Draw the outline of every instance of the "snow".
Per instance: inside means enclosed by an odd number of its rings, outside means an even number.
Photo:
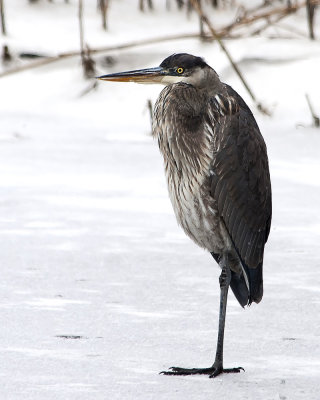
[[[0,398],[6,400],[78,399],[206,399],[210,397],[234,399],[319,399],[320,335],[319,317],[320,165],[320,131],[310,126],[311,118],[304,95],[308,93],[318,113],[320,105],[319,84],[319,41],[311,42],[305,38],[269,40],[266,36],[226,42],[260,101],[273,111],[271,119],[258,113],[217,45],[188,40],[145,46],[111,53],[117,63],[111,68],[102,67],[103,56],[97,56],[99,73],[159,65],[164,57],[174,52],[185,51],[203,56],[246,100],[253,109],[268,146],[273,189],[274,215],[271,233],[265,256],[265,294],[262,302],[243,311],[231,294],[229,298],[225,338],[225,366],[244,366],[246,373],[220,376],[213,380],[203,377],[166,377],[157,373],[171,366],[208,366],[213,362],[218,322],[218,269],[209,255],[190,242],[177,225],[168,198],[160,154],[150,134],[150,121],[146,106],[147,99],[155,100],[162,87],[130,84],[99,83],[98,88],[81,97],[90,83],[82,78],[79,60],[74,58],[0,79],[0,226],[1,248],[0,315]],[[10,48],[15,51],[35,50],[47,53],[74,50],[78,45],[75,1],[70,4],[41,2],[32,6],[13,0],[6,2]],[[159,36],[159,27],[165,27],[167,34],[198,31],[197,19],[180,14],[167,14],[163,1],[152,18],[146,18],[125,0],[111,5],[110,33],[100,31],[94,2],[85,5],[86,33],[91,46],[121,43],[138,38]],[[300,30],[305,31],[303,12],[291,20]],[[30,26],[30,21],[41,30],[41,36]]]

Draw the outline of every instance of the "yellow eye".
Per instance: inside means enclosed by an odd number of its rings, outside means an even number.
[[[178,69],[176,70],[178,74],[182,74],[184,71],[185,70],[181,67],[178,67],[180,68],[176,68]]]

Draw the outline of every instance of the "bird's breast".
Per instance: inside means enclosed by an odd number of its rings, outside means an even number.
[[[169,104],[160,97],[155,107],[153,126],[153,134],[157,138],[160,150],[163,156],[169,195],[177,220],[188,236],[200,246],[218,254],[225,244],[221,227],[221,221],[217,209],[216,203],[210,194],[210,167],[213,155],[213,133],[210,126],[198,118],[191,120],[182,121],[182,116],[173,108],[174,104]],[[165,91],[166,100],[168,95]]]
[[[196,243],[201,247],[211,251],[218,252],[223,246],[224,241],[220,231],[220,218],[217,212],[216,205],[213,199],[210,195],[210,178],[204,174],[191,173],[192,168],[186,168],[178,169],[176,165],[165,162],[165,171],[167,180],[169,195],[178,224],[182,227],[186,234]]]

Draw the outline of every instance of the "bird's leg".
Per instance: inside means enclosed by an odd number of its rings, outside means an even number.
[[[216,354],[214,363],[211,368],[212,372],[209,376],[211,378],[215,377],[221,373],[239,373],[243,368],[241,367],[225,369],[223,367],[223,351],[224,337],[225,323],[227,303],[228,291],[231,280],[231,271],[226,262],[224,262],[221,274],[219,278],[220,290],[220,298],[219,321],[218,336],[217,343]]]
[[[231,272],[226,262],[225,257],[224,256],[221,274],[219,278],[220,288],[220,299],[219,320],[219,324],[217,344],[215,360],[212,366],[208,368],[191,368],[191,369],[176,367],[171,367],[169,371],[162,371],[161,374],[168,375],[186,375],[205,374],[212,378],[217,376],[222,373],[238,373],[243,369],[242,367],[226,369],[223,368],[223,353],[224,333],[226,312],[228,291],[231,279]]]

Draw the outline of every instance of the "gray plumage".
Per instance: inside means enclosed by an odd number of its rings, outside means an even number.
[[[271,189],[266,146],[253,115],[241,97],[229,86],[221,82],[213,69],[207,67],[204,73],[205,85],[182,82],[166,86],[162,91],[156,103],[153,121],[153,134],[158,140],[160,150],[164,158],[164,163],[170,197],[177,220],[189,237],[200,246],[215,254],[219,258],[227,253],[232,274],[231,287],[242,306],[261,300],[263,293],[262,270],[264,246],[269,234],[271,218]],[[184,66],[183,58],[191,56],[183,54],[174,56],[166,62]]]
[[[249,305],[253,302],[260,302],[263,295],[263,276],[262,272],[264,249],[270,230],[271,216],[271,187],[266,146],[257,124],[250,110],[241,97],[229,86],[221,82],[217,74],[202,58],[183,53],[170,56],[163,61],[159,67],[104,75],[100,79],[110,81],[119,81],[145,83],[161,83],[166,85],[156,102],[153,120],[153,135],[157,139],[163,158],[169,194],[178,223],[192,240],[201,247],[209,251],[222,269],[219,280],[220,286],[220,303],[218,336],[215,360],[210,368],[188,368],[172,367],[170,371],[162,371],[166,375],[182,375],[205,374],[214,377],[224,372],[241,372],[241,367],[227,369],[223,368],[223,346],[228,290],[230,286],[241,306]]]

